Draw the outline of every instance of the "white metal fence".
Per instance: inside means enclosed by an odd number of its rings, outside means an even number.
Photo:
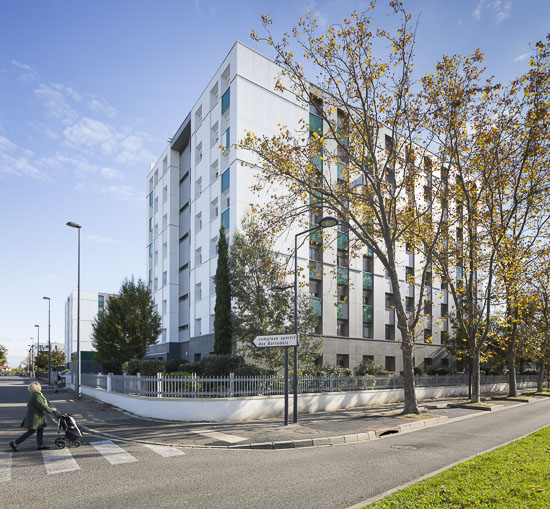
[[[82,385],[107,391],[153,397],[206,398],[251,396],[284,394],[284,377],[278,376],[237,377],[232,374],[228,377],[171,376],[167,374],[160,374],[156,376],[97,374],[82,374]],[[298,393],[315,393],[403,388],[403,376],[366,376],[360,377],[327,377],[307,376],[298,378]],[[468,377],[463,375],[435,376],[415,376],[416,387],[428,387],[468,385]],[[508,383],[507,375],[481,376],[481,384]],[[517,382],[537,382],[537,375],[517,375]],[[292,377],[289,381],[290,392],[294,391]]]

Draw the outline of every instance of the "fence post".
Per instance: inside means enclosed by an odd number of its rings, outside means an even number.
[[[368,376],[369,376],[367,372],[364,376],[365,391],[366,390],[368,390]]]
[[[123,380],[122,393],[125,394],[126,394],[126,373],[123,373]]]
[[[107,392],[112,392],[112,378],[113,374],[112,373],[108,373],[107,376],[106,388]]]
[[[136,375],[136,386],[137,396],[139,397],[141,393],[141,374],[138,372]]]
[[[161,398],[162,397],[163,387],[162,373],[157,373],[156,378],[157,376],[157,397]]]
[[[230,397],[233,397],[234,395],[234,373],[231,373],[229,374],[230,378],[230,385],[229,389]]]
[[[330,375],[329,384],[329,388],[331,392],[334,391],[334,373],[331,373]]]
[[[392,381],[393,389],[397,388],[396,387],[396,375],[394,374],[392,378]]]

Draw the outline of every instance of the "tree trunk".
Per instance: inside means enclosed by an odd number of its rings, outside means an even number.
[[[472,379],[471,398],[471,402],[475,403],[479,403],[481,394],[480,391],[480,354],[479,347],[475,346],[473,350],[472,369]]]
[[[507,356],[508,380],[509,385],[508,396],[517,397],[517,384],[515,364],[515,352],[514,343],[513,339],[508,343]]]
[[[408,341],[403,341],[402,347],[403,357],[404,387],[404,414],[419,414],[415,390],[415,384],[413,360],[413,345],[407,345]]]
[[[545,364],[544,359],[541,358],[539,361],[539,371],[537,383],[537,392],[542,392],[543,388],[544,378],[544,374]]]

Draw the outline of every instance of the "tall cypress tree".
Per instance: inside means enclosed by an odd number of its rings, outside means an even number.
[[[218,257],[217,268],[215,276],[216,296],[214,326],[215,335],[214,352],[220,355],[229,355],[232,353],[233,341],[233,334],[231,304],[231,292],[229,271],[228,248],[224,225],[222,223],[219,234],[218,247]]]

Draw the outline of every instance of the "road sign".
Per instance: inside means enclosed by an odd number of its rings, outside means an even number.
[[[278,335],[272,335],[258,336],[251,342],[258,348],[283,347],[290,347],[299,346],[299,334],[280,334]]]

